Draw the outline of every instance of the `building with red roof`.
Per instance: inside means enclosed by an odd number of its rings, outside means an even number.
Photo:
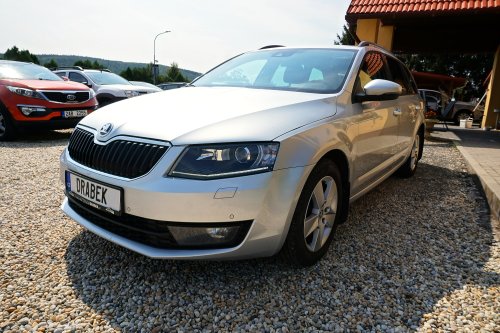
[[[492,110],[500,108],[500,0],[352,0],[345,17],[351,28],[355,28],[356,39],[374,42],[394,52],[409,53],[468,53],[495,52],[495,58],[488,87],[485,112],[482,127],[488,126],[495,127],[496,116]]]

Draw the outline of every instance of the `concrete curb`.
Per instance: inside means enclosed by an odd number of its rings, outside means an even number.
[[[500,188],[487,172],[486,172],[475,158],[461,145],[460,141],[454,141],[453,142],[464,158],[468,166],[469,171],[477,176],[481,184],[487,199],[490,209],[492,215],[498,222],[500,219]]]

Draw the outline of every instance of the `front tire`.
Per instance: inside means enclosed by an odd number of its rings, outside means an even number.
[[[17,133],[16,129],[13,124],[7,111],[1,106],[0,107],[0,141],[8,141],[14,139]]]
[[[343,206],[344,195],[344,191],[340,172],[337,166],[330,160],[323,160],[314,168],[305,185],[298,201],[286,240],[282,251],[286,258],[292,263],[298,266],[308,266],[312,265],[322,258],[328,250],[339,221],[342,214],[341,210]]]
[[[423,137],[421,133],[422,132],[418,132],[415,137],[411,150],[410,155],[407,159],[405,163],[402,165],[398,171],[399,175],[404,178],[409,178],[413,176],[417,170],[419,158],[420,156],[421,146],[423,143]]]

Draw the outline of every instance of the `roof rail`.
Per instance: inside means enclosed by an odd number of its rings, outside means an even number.
[[[259,49],[260,50],[275,48],[280,47],[285,47],[282,45],[266,45],[268,46],[264,46]]]
[[[106,68],[101,68],[103,69],[99,69],[102,73],[102,71],[106,72],[110,72],[111,74],[111,71],[110,70]]]
[[[362,41],[356,46],[360,47],[369,46],[373,46],[383,50],[390,53],[391,52],[378,44],[374,42],[368,41]]]
[[[84,69],[80,66],[60,66],[56,68],[57,70],[64,69],[75,69],[83,71],[82,70]]]

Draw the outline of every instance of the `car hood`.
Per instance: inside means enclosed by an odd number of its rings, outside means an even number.
[[[128,135],[169,141],[176,145],[225,142],[258,141],[272,140],[287,132],[318,120],[335,115],[335,95],[329,95],[260,89],[218,87],[189,87],[189,88],[169,90],[154,94],[146,95],[114,103],[100,109],[83,119],[79,124],[99,130],[104,124],[110,123],[114,126],[112,132],[99,140],[103,141],[118,135]]]
[[[107,85],[102,85],[101,84],[100,89],[117,90],[121,90],[126,91],[124,90],[133,91],[137,91],[141,90],[137,86],[130,84],[131,85],[125,84],[109,84]]]
[[[0,84],[5,85],[9,85],[24,88],[42,90],[89,90],[88,87],[80,83],[68,81],[61,81],[39,80],[33,80],[11,79],[0,79]]]

